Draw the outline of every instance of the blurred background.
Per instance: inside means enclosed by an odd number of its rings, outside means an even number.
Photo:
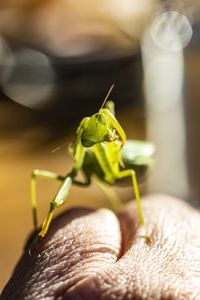
[[[73,166],[73,159],[67,151],[67,145],[73,140],[77,126],[82,118],[96,112],[100,107],[111,84],[116,83],[110,99],[115,101],[117,117],[130,139],[139,139],[152,141],[156,146],[155,165],[148,180],[140,188],[142,193],[161,192],[180,197],[198,207],[200,203],[200,144],[199,140],[200,90],[200,6],[199,1],[117,0],[79,0],[75,1],[65,0],[7,0],[0,3],[0,168],[0,189],[1,205],[0,228],[0,289],[4,286],[9,277],[16,262],[22,252],[25,241],[32,228],[32,221],[30,199],[30,174],[34,168],[44,169],[64,174]],[[57,212],[68,207],[84,205],[92,207],[111,207],[97,186],[93,185],[89,188],[72,187],[67,204]],[[39,219],[41,223],[47,212],[50,201],[58,188],[58,184],[47,180],[38,180]],[[115,188],[125,203],[135,195],[131,188]],[[54,153],[51,151],[65,143],[65,147]]]

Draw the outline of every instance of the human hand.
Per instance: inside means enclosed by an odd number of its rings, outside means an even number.
[[[2,293],[2,300],[59,299],[143,299],[161,299],[196,300],[200,298],[200,214],[188,205],[177,199],[162,195],[153,195],[145,198],[142,202],[144,216],[147,228],[151,235],[152,242],[150,246],[146,244],[145,239],[140,237],[140,229],[136,206],[135,202],[125,205],[117,218],[112,212],[106,209],[102,209],[95,211],[84,208],[71,209],[54,220],[49,231],[44,239],[36,239],[24,253],[16,268],[12,277]]]

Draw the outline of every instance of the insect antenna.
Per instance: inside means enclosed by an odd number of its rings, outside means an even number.
[[[62,145],[52,150],[51,153],[53,153],[59,150],[68,144],[67,142]]]
[[[103,103],[100,109],[101,110],[104,106],[110,95],[115,85],[116,84],[112,84],[104,100],[103,99]]]

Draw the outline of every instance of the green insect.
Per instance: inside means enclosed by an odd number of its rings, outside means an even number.
[[[61,182],[61,186],[53,199],[50,203],[50,207],[47,216],[42,225],[39,236],[44,237],[47,232],[53,216],[54,211],[66,201],[70,188],[72,184],[84,186],[89,186],[94,177],[98,178],[99,185],[104,189],[104,184],[111,185],[122,182],[128,177],[132,178],[132,183],[136,198],[140,224],[144,228],[144,233],[147,243],[150,243],[150,238],[147,234],[142,211],[140,197],[135,169],[139,175],[139,179],[143,178],[152,161],[152,157],[154,150],[154,145],[148,142],[126,140],[125,132],[115,117],[114,108],[114,103],[107,100],[114,86],[112,85],[99,111],[90,117],[86,117],[81,121],[76,133],[75,141],[69,146],[74,159],[74,167],[67,175],[62,176],[52,172],[41,170],[34,170],[31,176],[31,193],[32,205],[33,221],[35,229],[38,229],[37,214],[36,183],[36,178],[39,177],[57,180]],[[85,181],[81,182],[76,179],[80,171],[84,174]],[[109,191],[110,200],[115,207],[121,204],[115,202],[114,198]]]

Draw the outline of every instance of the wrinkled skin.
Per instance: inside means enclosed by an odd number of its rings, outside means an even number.
[[[95,211],[84,208],[72,209],[55,219],[46,237],[42,240],[36,239],[31,243],[19,262],[10,280],[2,293],[2,300],[41,299],[56,300],[67,299],[105,299],[168,299],[189,300],[200,299],[200,214],[188,205],[179,200],[163,195],[145,197],[142,202],[144,215],[147,228],[152,237],[152,245],[148,246],[140,235],[140,231],[135,201],[122,208],[118,217],[105,208]]]

